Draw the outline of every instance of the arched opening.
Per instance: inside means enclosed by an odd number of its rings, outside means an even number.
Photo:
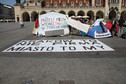
[[[123,11],[121,14],[121,15],[125,21],[126,19],[126,11]]]
[[[63,11],[61,11],[58,13],[65,14],[66,14],[65,11],[61,10]]]
[[[19,17],[17,17],[17,22],[19,22]]]
[[[111,20],[116,17],[116,11],[114,9],[110,11],[109,14],[109,19],[111,19]]]
[[[47,13],[45,11],[41,11],[40,14],[40,15],[45,14]]]
[[[45,7],[45,1],[43,1],[42,0],[41,5],[42,8]]]
[[[83,11],[79,11],[77,15],[80,16],[85,16],[85,13]]]
[[[90,19],[94,20],[94,12],[92,11],[88,11],[87,16],[89,16],[89,20]]]
[[[96,19],[100,18],[103,18],[104,16],[103,12],[102,11],[98,11],[96,14]],[[97,17],[98,17],[99,18],[97,18]]]
[[[31,14],[31,20],[33,21],[37,20],[35,19],[38,18],[38,16],[37,12],[33,11]]]
[[[30,18],[28,12],[24,12],[22,15],[23,22],[28,21],[30,21]]]
[[[68,14],[69,18],[71,16],[75,16],[75,12],[73,11],[69,11]]]

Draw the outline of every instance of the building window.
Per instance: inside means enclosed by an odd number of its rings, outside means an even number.
[[[31,3],[33,3],[33,1],[28,1]]]
[[[116,3],[118,1],[114,0],[111,0],[111,3]]]
[[[74,2],[71,2],[71,6],[74,6]]]
[[[63,2],[63,6],[66,6],[66,2]]]
[[[37,2],[35,2],[35,6],[37,6]]]
[[[29,6],[29,3],[27,1],[27,6]]]
[[[102,0],[97,0],[97,5],[100,5],[101,1]]]
[[[80,0],[79,5],[82,6],[82,1],[81,2]]]
[[[57,6],[57,2],[55,2],[54,5]]]
[[[121,4],[122,3],[123,6],[124,4],[124,0],[122,0]]]
[[[89,4],[90,3],[86,2],[86,6],[89,6]]]
[[[46,3],[47,7],[49,7],[49,2]]]

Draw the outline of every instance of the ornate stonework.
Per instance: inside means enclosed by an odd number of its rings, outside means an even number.
[[[86,15],[91,17],[89,18],[96,20],[94,19],[101,18],[109,17],[114,18],[120,18],[118,17],[123,16],[126,21],[126,0],[122,0],[125,2],[121,3],[121,0],[117,0],[116,2],[112,2],[111,0],[25,0],[25,2],[19,6],[17,5],[15,5],[15,21],[23,20],[24,21],[35,21],[35,18],[39,15],[50,12],[51,11],[53,11],[65,14],[69,16],[84,16]],[[20,0],[16,0],[18,4],[20,1]],[[101,2],[96,2],[99,1]]]

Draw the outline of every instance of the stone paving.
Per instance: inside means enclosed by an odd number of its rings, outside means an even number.
[[[109,46],[116,50],[115,51],[107,52],[79,52],[55,53],[3,53],[2,51],[7,48],[18,42],[22,40],[43,40],[64,39],[94,39],[89,37],[74,36],[54,37],[39,37],[37,38],[33,37],[32,33],[31,33],[33,28],[34,22],[29,22],[31,23],[25,22],[25,27],[21,29],[19,23],[0,23],[0,84],[62,84],[59,82],[63,81],[74,81],[74,84],[126,84],[126,40],[124,39],[115,37],[111,38],[97,39]],[[65,84],[69,83],[65,82]]]

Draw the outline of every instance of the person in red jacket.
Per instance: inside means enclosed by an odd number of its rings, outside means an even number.
[[[35,23],[35,28],[37,28],[39,26],[38,19],[37,17]]]
[[[37,16],[34,27],[33,32],[34,37],[38,37],[38,33],[36,34],[38,26],[39,26],[38,18]]]

